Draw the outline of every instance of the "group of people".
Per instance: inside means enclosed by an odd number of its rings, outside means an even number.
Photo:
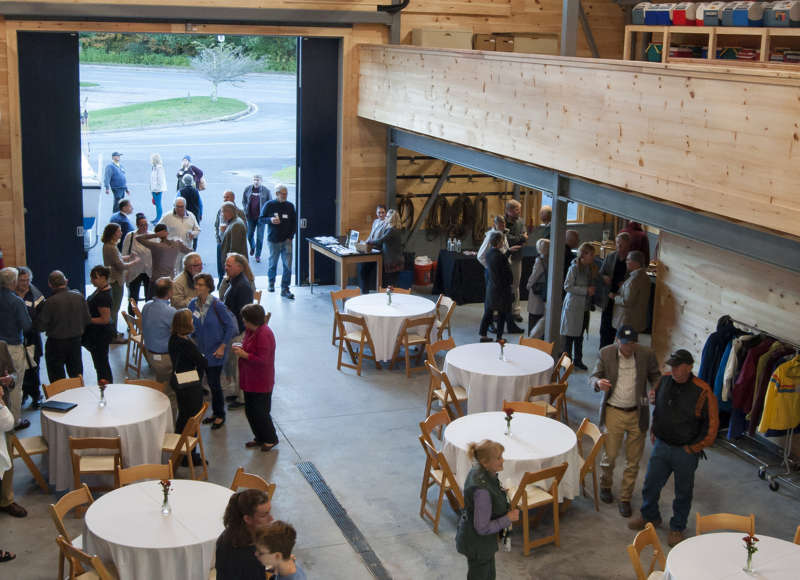
[[[114,151],[111,162],[105,168],[103,180],[106,193],[114,196],[113,213],[101,239],[104,244],[114,243],[121,254],[116,255],[104,246],[104,264],[112,268],[114,296],[120,299],[115,303],[117,312],[121,303],[123,279],[127,278],[130,296],[138,299],[140,290],[144,287],[146,301],[152,296],[152,282],[159,277],[180,271],[180,257],[196,250],[204,211],[202,191],[207,188],[203,170],[192,163],[191,155],[185,155],[176,174],[177,184],[173,211],[163,214],[162,197],[167,189],[166,177],[160,154],[151,155],[150,189],[157,216],[151,223],[143,213],[137,213],[131,221],[134,209],[129,197],[126,169],[121,162],[121,153]],[[237,206],[234,191],[226,190],[223,194],[223,202],[216,214],[214,228],[217,251],[217,275],[222,280],[225,259],[231,253],[254,256],[257,263],[261,262],[264,233],[266,228],[269,255],[267,272],[269,292],[275,292],[278,261],[282,264],[281,297],[295,299],[290,287],[294,235],[297,229],[297,214],[294,205],[287,200],[289,190],[283,185],[276,186],[274,196],[264,184],[262,175],[254,175],[251,184],[244,189],[241,199],[241,208]],[[156,241],[146,244],[142,240],[155,237],[160,237],[158,268],[147,252],[153,252]],[[173,252],[171,269],[168,259]],[[151,224],[155,227],[153,233],[148,229]],[[119,227],[120,233],[116,233],[115,225]],[[121,335],[115,339],[122,342]]]

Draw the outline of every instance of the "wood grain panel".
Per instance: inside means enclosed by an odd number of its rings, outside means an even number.
[[[800,213],[795,192],[800,176],[800,75],[783,73],[773,77],[742,72],[723,75],[653,64],[401,47],[363,46],[362,51],[359,115],[373,120],[631,190],[663,200],[794,235],[800,235]]]
[[[686,348],[699,360],[705,340],[715,330],[717,319],[727,313],[735,319],[793,341],[800,343],[800,327],[797,323],[800,306],[800,274],[777,268],[710,246],[663,232],[660,237],[660,260],[656,290],[656,307],[654,317],[653,344],[660,361],[675,348]]]

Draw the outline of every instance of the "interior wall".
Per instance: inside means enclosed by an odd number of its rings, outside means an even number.
[[[11,165],[10,129],[8,67],[6,32],[4,21],[0,17],[0,225],[0,249],[3,253],[5,265],[9,266],[24,264],[24,217],[21,211],[21,199],[15,199],[15,191],[12,186]]]
[[[663,361],[669,353],[678,348],[684,348],[690,351],[698,362],[706,339],[715,329],[718,318],[726,314],[737,320],[800,344],[800,326],[797,322],[800,309],[800,274],[781,269],[704,244],[662,231],[660,238],[660,259],[656,289],[656,302],[653,326],[653,344],[659,359]]]

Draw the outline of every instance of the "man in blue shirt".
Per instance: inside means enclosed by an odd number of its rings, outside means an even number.
[[[121,153],[117,152],[112,152],[112,162],[107,165],[104,171],[104,176],[103,181],[106,194],[113,192],[114,200],[112,212],[117,212],[119,209],[119,201],[129,193],[127,186],[126,172],[124,168],[120,163]]]
[[[133,211],[133,207],[129,199],[123,199],[118,203],[119,211],[111,215],[110,222],[118,224],[120,226],[122,233],[120,240],[117,245],[119,250],[122,251],[122,245],[123,241],[129,232],[133,231],[133,226],[128,217]]]
[[[161,277],[155,282],[153,299],[147,302],[142,309],[142,335],[145,347],[144,354],[149,365],[155,373],[157,381],[168,384],[172,370],[172,362],[168,353],[168,345],[171,333],[172,322],[176,309],[171,306],[170,301],[173,290],[172,280],[166,277]]]
[[[24,347],[23,334],[31,328],[32,322],[25,303],[15,292],[17,286],[18,270],[12,267],[0,269],[0,340],[6,342],[8,351],[11,358],[18,378],[24,377],[27,366]],[[20,379],[16,387],[9,392],[9,409],[14,417],[16,429],[21,429],[30,425],[30,421],[21,419],[22,380]]]

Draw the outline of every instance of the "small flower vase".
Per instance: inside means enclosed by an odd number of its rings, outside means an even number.
[[[171,514],[172,509],[169,503],[169,496],[168,492],[165,492],[164,495],[162,504],[161,509],[161,513],[163,516],[167,516]]]
[[[504,344],[500,344],[500,349],[499,360],[503,361],[507,360],[505,359],[504,350]]]
[[[507,426],[504,435],[508,437],[511,437],[511,419],[507,417],[506,422]]]
[[[107,402],[104,395],[105,391],[105,389],[100,389],[100,398],[98,402],[98,408],[102,408],[106,407],[107,403]]]
[[[387,291],[387,305],[391,306],[392,304],[392,293]]]
[[[748,553],[747,558],[746,565],[743,569],[743,571],[751,575],[754,571],[752,567],[752,560],[753,554],[749,552]]]

